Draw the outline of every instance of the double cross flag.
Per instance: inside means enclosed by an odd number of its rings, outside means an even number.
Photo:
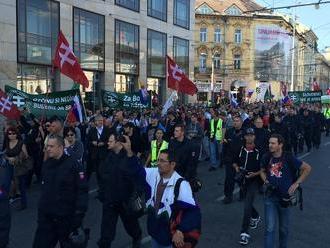
[[[53,62],[53,66],[59,69],[61,73],[62,73],[70,78],[74,81],[82,85],[86,88],[88,88],[89,84],[89,82],[87,78],[82,70],[74,53],[68,42],[62,32],[60,30],[58,38],[58,42],[55,53],[55,57]]]
[[[4,92],[0,89],[0,114],[1,114],[8,118],[8,119],[19,120],[21,114],[17,107]]]
[[[184,93],[189,95],[193,95],[197,93],[197,88],[195,84],[186,76],[181,68],[168,56],[167,57],[167,70],[168,84],[168,88],[170,88],[179,92]]]

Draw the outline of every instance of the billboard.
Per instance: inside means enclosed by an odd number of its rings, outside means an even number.
[[[254,70],[254,74],[255,80],[263,82],[274,81],[282,81],[286,82],[290,79],[291,71],[291,51],[292,37],[290,33],[284,29],[276,25],[257,25],[255,32],[255,51]]]

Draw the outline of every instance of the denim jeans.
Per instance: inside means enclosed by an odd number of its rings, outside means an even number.
[[[279,248],[287,248],[289,227],[289,222],[290,208],[282,208],[280,205],[280,201],[279,197],[272,196],[270,197],[266,197],[264,201],[265,211],[265,229],[264,244],[264,248],[275,248],[275,234],[276,220],[278,217],[279,229]]]
[[[164,246],[159,244],[155,239],[152,239],[152,243],[151,248],[172,248],[172,245],[168,246]]]
[[[221,145],[220,141],[214,139],[213,141],[210,141],[210,156],[211,166],[215,168],[219,167],[220,163],[220,152],[222,149],[222,143]]]

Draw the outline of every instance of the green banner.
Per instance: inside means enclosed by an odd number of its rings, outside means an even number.
[[[68,112],[72,105],[74,96],[77,95],[79,99],[82,108],[84,107],[81,98],[79,90],[71,90],[65,91],[55,92],[44,94],[40,94],[36,95],[27,93],[7,85],[5,87],[5,91],[15,105],[19,108],[27,107],[28,111],[38,117],[44,116],[45,117],[50,117],[56,115],[64,119],[66,118]],[[84,108],[83,110],[83,117],[84,115]]]
[[[102,99],[103,107],[108,107],[117,109],[126,108],[150,108],[151,106],[151,97],[149,93],[148,100],[144,103],[141,102],[141,97],[139,93],[119,93],[102,90],[101,95],[102,95]]]
[[[309,103],[321,103],[321,101],[322,91],[291,91],[293,92],[288,92],[288,94],[290,98],[294,104]]]

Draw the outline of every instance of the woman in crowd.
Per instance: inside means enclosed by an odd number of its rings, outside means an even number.
[[[65,153],[70,156],[75,158],[76,161],[82,162],[83,155],[84,151],[84,148],[82,142],[76,139],[76,132],[74,127],[66,127],[65,129],[64,127],[65,146]]]
[[[26,188],[26,180],[28,173],[31,168],[28,167],[33,164],[28,162],[28,155],[26,147],[22,140],[17,128],[13,127],[9,127],[6,132],[6,137],[5,152],[6,158],[10,164],[14,167],[14,182],[12,187],[11,198],[20,198],[21,205],[17,208],[20,210],[26,209],[27,205]],[[18,191],[15,186],[19,186],[18,187],[20,193],[20,197],[19,196]]]
[[[155,135],[156,139],[151,141],[151,147],[150,152],[146,161],[146,166],[149,167],[149,162],[151,166],[152,167],[157,167],[158,156],[159,156],[160,151],[167,149],[168,149],[168,142],[167,142],[163,139],[164,137],[164,131],[161,129],[157,129],[155,133]]]

